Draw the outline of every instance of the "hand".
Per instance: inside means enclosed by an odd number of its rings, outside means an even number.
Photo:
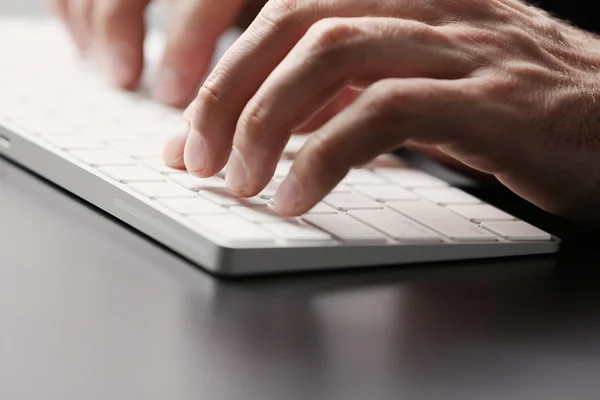
[[[271,0],[208,78],[186,114],[178,135],[166,147],[165,160],[172,165],[185,167],[202,178],[215,174],[228,162],[227,183],[240,196],[254,196],[268,183],[288,138],[296,128],[303,125],[348,87],[359,88],[363,92],[347,100],[336,115],[319,125],[296,159],[291,172],[276,195],[278,211],[286,216],[303,214],[324,197],[353,168],[385,152],[403,145],[434,147],[474,169],[491,174],[519,195],[546,210],[579,221],[600,223],[600,102],[595,100],[600,91],[600,40],[555,19],[540,10],[516,0],[343,0]]]
[[[216,40],[230,26],[235,23],[244,7],[255,12],[257,7],[264,4],[264,0],[172,0],[174,7],[173,19],[168,35],[166,52],[153,91],[154,97],[160,101],[172,106],[182,106],[188,104],[192,98],[211,61]],[[69,29],[81,53],[89,52],[92,48],[99,53],[107,72],[117,85],[130,90],[137,86],[143,69],[143,43],[145,34],[144,11],[152,0],[51,0],[56,11]]]

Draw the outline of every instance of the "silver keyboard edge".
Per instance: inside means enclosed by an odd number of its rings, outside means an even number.
[[[365,246],[285,247],[261,248],[229,248],[221,246],[197,232],[190,230],[168,216],[118,187],[69,161],[53,151],[0,124],[0,133],[12,143],[8,148],[0,147],[0,154],[101,209],[209,271],[218,275],[245,275],[265,273],[281,273],[369,266],[395,265],[413,263],[475,259],[552,253],[558,251],[560,240],[556,238],[549,242],[469,244],[430,245],[368,246],[378,251],[365,251]],[[103,190],[96,190],[99,184],[104,186]]]

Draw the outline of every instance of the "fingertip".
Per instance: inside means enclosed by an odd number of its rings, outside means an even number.
[[[307,200],[306,195],[301,186],[294,173],[290,172],[277,191],[275,197],[275,208],[278,213],[284,216],[298,216],[305,212],[311,206],[306,204]]]

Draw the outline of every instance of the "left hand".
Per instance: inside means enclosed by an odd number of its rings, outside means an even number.
[[[256,195],[269,181],[290,134],[313,119],[336,98],[338,114],[315,125],[316,131],[297,157],[291,172],[277,194],[277,208],[284,215],[300,215],[322,199],[347,173],[351,167],[362,164],[391,149],[410,144],[436,148],[468,166],[493,175],[522,197],[549,211],[583,221],[600,206],[600,138],[600,107],[593,99],[599,92],[600,41],[518,0],[271,0],[208,78],[185,115],[181,130],[165,148],[166,161],[205,178],[218,172],[228,162],[227,184],[242,197]],[[359,89],[359,96],[348,94],[349,88]]]

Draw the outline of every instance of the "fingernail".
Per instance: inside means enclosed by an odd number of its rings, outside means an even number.
[[[247,172],[244,163],[240,154],[236,149],[233,149],[230,156],[229,160],[227,164],[226,181],[229,188],[234,191],[242,191],[245,189],[247,182]]]
[[[174,166],[182,164],[185,145],[190,132],[190,127],[189,123],[185,121],[181,121],[177,126],[171,137],[166,142],[163,152],[163,161],[170,166]]]
[[[183,98],[187,92],[192,90],[186,81],[184,75],[180,69],[176,67],[164,67],[159,70],[157,76],[153,94],[156,100],[171,105],[178,105],[187,99]]]
[[[290,172],[277,191],[275,200],[276,208],[279,212],[286,215],[290,215],[295,213],[300,203],[302,195],[303,195],[302,190],[293,172]]]
[[[185,163],[188,171],[193,172],[200,172],[204,170],[206,165],[207,156],[206,155],[206,147],[204,139],[199,132],[192,129],[189,135],[188,142],[186,146],[189,148],[188,153],[186,157]]]
[[[117,45],[108,48],[105,54],[104,67],[109,75],[118,86],[126,86],[130,84],[132,79],[132,65],[130,52],[122,46]]]

